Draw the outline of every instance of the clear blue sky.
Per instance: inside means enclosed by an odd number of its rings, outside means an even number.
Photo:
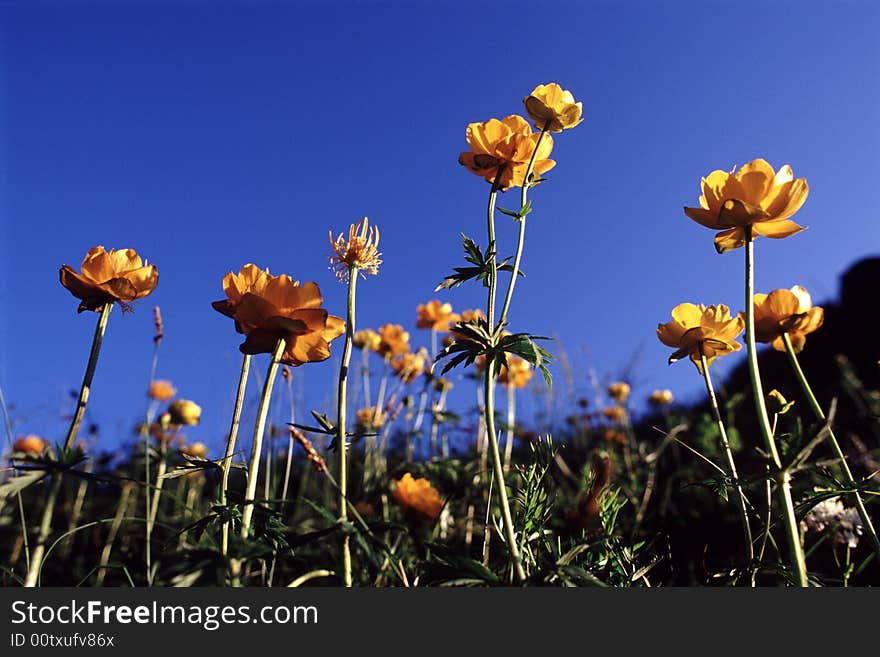
[[[327,230],[341,231],[365,214],[381,228],[382,271],[359,286],[359,327],[404,323],[424,345],[429,335],[414,328],[416,304],[438,296],[460,309],[484,304],[483,289],[472,285],[435,295],[433,288],[461,259],[459,232],[485,243],[484,210],[489,185],[457,164],[468,123],[523,112],[521,100],[537,84],[556,80],[584,103],[584,124],[557,136],[550,181],[533,192],[522,279],[513,300],[511,329],[558,336],[575,365],[575,385],[588,390],[587,367],[614,378],[638,352],[635,371],[638,397],[667,386],[681,398],[697,398],[702,384],[691,364],[665,365],[669,350],[656,340],[655,328],[679,302],[742,304],[743,250],[720,256],[712,248],[713,233],[684,217],[681,206],[697,204],[700,176],[763,156],[777,168],[786,163],[810,183],[810,196],[796,219],[810,230],[787,240],[757,242],[758,289],[806,285],[820,302],[836,294],[838,277],[855,259],[878,253],[880,181],[880,8],[873,2],[325,2],[65,2],[1,0],[2,65],[0,69],[2,188],[0,387],[16,408],[17,433],[37,432],[58,440],[83,370],[96,314],[76,315],[76,301],[57,281],[61,263],[78,267],[90,246],[132,247],[160,268],[159,288],[128,316],[113,310],[89,408],[108,442],[128,433],[142,412],[152,348],[152,306],[160,305],[166,326],[158,373],[204,407],[203,424],[188,433],[218,449],[227,426],[240,364],[239,336],[209,302],[222,298],[221,276],[249,261],[320,285],[329,311],[342,315],[345,290],[327,269]],[[337,342],[333,360],[296,369],[297,385],[314,408],[331,399],[341,345]],[[514,230],[500,217],[501,251],[513,252]],[[504,194],[499,205],[515,208],[518,194]],[[736,362],[717,361],[720,374]]]

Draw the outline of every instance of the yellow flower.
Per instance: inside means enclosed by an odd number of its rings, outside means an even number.
[[[770,343],[775,350],[786,351],[782,335],[787,332],[795,352],[800,352],[804,347],[807,335],[822,326],[824,319],[824,311],[822,307],[812,306],[811,297],[807,290],[800,286],[794,286],[789,290],[783,289],[775,290],[768,294],[754,294],[755,338],[757,342]]]
[[[385,324],[379,328],[379,333],[381,340],[378,351],[381,356],[394,356],[411,352],[409,343],[410,335],[400,324]]]
[[[382,339],[380,335],[371,329],[363,329],[354,333],[353,340],[353,345],[357,348],[364,350],[374,351],[378,351],[382,342]]]
[[[433,487],[428,479],[420,478],[416,479],[409,473],[405,473],[401,479],[394,481],[393,495],[396,502],[408,511],[412,512],[421,519],[429,521],[435,520],[439,516],[444,504],[437,490]]]
[[[670,364],[688,355],[702,374],[701,354],[704,354],[709,364],[717,357],[740,350],[742,345],[734,339],[745,329],[745,321],[741,316],[731,317],[727,305],[707,306],[684,303],[675,307],[672,312],[673,321],[665,324],[658,324],[657,331],[658,338],[666,345],[677,349],[669,358]]]
[[[41,456],[48,446],[47,441],[37,435],[31,434],[16,440],[13,444],[13,453],[23,453],[30,456],[34,455]]]
[[[268,269],[263,270],[252,263],[248,263],[241,268],[240,272],[236,274],[231,271],[224,276],[223,283],[223,289],[228,298],[211,304],[214,309],[229,317],[234,318],[237,305],[241,302],[245,294],[249,293],[262,295],[269,281],[276,278],[270,274]],[[240,328],[236,322],[236,328],[237,332],[243,332]]]
[[[570,91],[564,90],[556,83],[550,83],[545,85],[538,85],[531,94],[523,99],[528,115],[534,122],[537,129],[545,129],[550,132],[557,132],[574,127],[582,121],[582,102],[576,102]]]
[[[202,410],[200,406],[189,400],[179,399],[171,403],[168,407],[166,411],[172,424],[181,425],[195,425],[199,423]]]
[[[525,173],[539,137],[523,117],[516,115],[511,115],[502,120],[492,119],[482,123],[472,123],[468,125],[466,135],[471,150],[462,152],[459,157],[459,163],[492,184],[498,179],[498,189],[505,191],[512,187],[521,187],[524,183]],[[541,140],[533,167],[533,174],[538,177],[555,166],[555,161],[548,159],[554,144],[550,135],[545,135]]]
[[[205,458],[208,453],[208,447],[202,442],[194,442],[196,443],[182,445],[180,449],[181,453],[193,457]]]
[[[673,393],[667,389],[661,390],[654,390],[649,397],[648,401],[653,405],[658,406],[663,406],[671,404],[674,400]]]
[[[729,173],[718,169],[702,180],[702,194],[699,199],[700,207],[696,208],[684,207],[685,214],[696,222],[713,230],[722,230],[715,237],[716,250],[721,253],[741,247],[745,244],[745,229],[750,226],[753,236],[761,235],[772,238],[785,238],[805,229],[789,219],[803,205],[809,190],[805,178],[794,179],[791,167],[785,164],[777,173],[764,159],[757,159]]]
[[[404,383],[411,383],[420,375],[425,371],[428,359],[428,355],[426,350],[423,348],[414,353],[406,353],[398,355],[392,358],[391,363],[391,367]]]
[[[350,226],[348,241],[342,233],[334,240],[332,230],[329,237],[333,252],[329,257],[331,268],[340,281],[347,282],[350,268],[354,265],[365,276],[366,272],[374,275],[378,274],[378,268],[382,261],[379,256],[383,255],[378,252],[379,232],[377,227],[370,228],[366,216],[362,221]]]
[[[150,384],[149,391],[149,396],[153,399],[159,401],[167,401],[173,398],[177,392],[170,381],[164,380],[155,380]]]
[[[218,302],[214,307],[226,314],[231,311],[236,323],[236,329],[247,336],[245,342],[240,345],[240,351],[247,354],[272,353],[279,338],[284,338],[287,344],[280,361],[284,365],[298,366],[306,363],[323,361],[330,357],[330,342],[341,335],[345,328],[345,322],[341,318],[330,315],[321,306],[323,299],[318,286],[313,282],[299,283],[287,275],[271,276],[267,274],[265,279],[260,278],[257,284],[243,294],[237,304],[230,296],[231,305]]]
[[[794,404],[794,401],[789,401],[776,389],[772,389],[767,395],[767,409],[772,413],[780,415],[787,413]]]
[[[525,387],[531,379],[533,375],[533,370],[530,364],[525,360],[517,356],[507,355],[508,366],[502,366],[497,379],[500,384],[506,387],[511,387],[515,389],[520,389]],[[482,366],[485,370],[485,361]]]
[[[452,307],[450,303],[442,303],[439,299],[434,299],[425,304],[419,304],[417,307],[417,318],[416,327],[423,329],[432,329],[438,331],[447,331],[451,323],[459,321],[460,316],[452,312]]]
[[[158,271],[154,265],[149,265],[132,249],[106,251],[103,246],[96,246],[88,252],[81,266],[82,275],[77,273],[67,265],[63,265],[60,270],[60,283],[81,301],[77,312],[88,310],[100,311],[106,303],[118,302],[126,304],[150,294],[158,284]]]
[[[622,382],[614,382],[609,385],[608,390],[609,396],[620,404],[625,403],[631,391],[629,384]]]

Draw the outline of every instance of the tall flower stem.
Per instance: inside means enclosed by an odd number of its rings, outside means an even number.
[[[250,531],[250,523],[253,515],[255,503],[255,497],[258,480],[263,439],[265,431],[272,392],[280,361],[287,344],[285,338],[278,338],[271,359],[264,384],[259,405],[249,466],[244,508],[242,514],[242,525],[240,535],[243,540],[248,538]]]
[[[503,325],[506,321],[507,314],[511,301],[514,288],[518,274],[523,250],[526,224],[526,217],[524,216],[518,218],[519,226],[518,240],[513,265],[513,269],[501,313],[499,323]],[[528,190],[533,167],[540,144],[547,129],[546,124],[539,136],[527,167],[521,190],[521,208],[526,207]]]
[[[113,303],[108,301],[102,308],[94,333],[88,362],[81,386],[76,408],[64,442],[64,451],[67,452],[73,445],[85,412],[100,351]],[[47,541],[51,528],[52,517],[61,488],[62,476],[60,471],[53,476],[51,486],[43,511],[36,543],[31,556],[30,566],[25,581],[24,587],[32,587],[36,586],[41,568]]]
[[[701,362],[703,375],[707,391],[719,431],[722,444],[728,464],[729,472],[736,492],[743,528],[747,559],[751,563],[754,559],[753,537],[751,530],[746,501],[738,476],[733,455],[714,389],[709,371],[709,364],[701,349]]]
[[[745,280],[746,336],[749,371],[759,425],[765,448],[771,458],[775,471],[774,475],[783,505],[783,525],[788,543],[792,565],[795,570],[799,586],[805,587],[809,585],[803,548],[801,541],[791,493],[791,475],[782,465],[768,417],[758,363],[754,331],[754,245],[751,227],[745,227]]]
[[[219,493],[219,502],[222,507],[227,503],[229,473],[231,468],[231,463],[235,450],[249,371],[252,356],[246,353],[243,357],[240,376],[226,449],[221,466],[222,475]],[[229,534],[230,524],[228,520],[223,523],[221,531],[221,552],[225,560],[228,555]]]
[[[511,462],[512,454],[514,431],[516,411],[516,393],[514,387],[510,381],[507,387],[507,424],[508,426],[505,439],[504,460],[503,470],[506,475],[509,471]]]
[[[348,273],[348,289],[345,340],[338,381],[337,402],[337,420],[336,435],[338,459],[338,491],[339,521],[341,525],[347,522],[347,495],[348,475],[347,452],[348,447],[346,432],[347,416],[347,382],[351,356],[355,322],[355,304],[358,267],[351,263]],[[345,587],[352,587],[352,567],[349,535],[344,533],[342,543],[342,557],[343,579]]]
[[[486,369],[484,379],[485,419],[495,478],[498,482],[498,492],[508,551],[513,564],[515,575],[520,582],[524,582],[526,578],[519,551],[507,494],[502,462],[497,439],[494,414],[495,410],[495,359],[491,354],[486,357]],[[497,279],[494,214],[498,185],[501,174],[500,168],[490,193],[487,214],[489,247],[492,252],[489,262],[488,282],[489,286],[487,314],[488,325],[492,331],[494,327],[494,308],[496,295]]]
[[[853,488],[852,496],[870,543],[879,561],[880,561],[880,541],[857,487],[841,447],[831,427],[828,425],[828,436],[833,450],[838,459],[847,485]],[[801,387],[816,418],[822,422],[827,422],[826,415],[817,400],[803,372],[787,331],[782,336],[789,360]]]

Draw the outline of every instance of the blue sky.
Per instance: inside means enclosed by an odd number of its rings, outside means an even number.
[[[327,269],[328,231],[340,232],[365,215],[381,228],[382,269],[359,287],[359,327],[402,322],[423,345],[429,334],[414,328],[416,304],[439,296],[459,310],[484,304],[484,290],[474,285],[434,294],[434,286],[461,260],[460,232],[485,245],[484,211],[489,185],[457,164],[468,123],[523,112],[521,101],[537,84],[556,80],[583,102],[585,121],[556,138],[550,181],[534,191],[523,264],[527,277],[516,286],[510,328],[558,337],[573,364],[575,386],[588,392],[590,367],[603,380],[617,376],[633,358],[637,398],[665,386],[684,399],[696,399],[703,386],[691,364],[665,365],[669,350],[656,340],[655,328],[679,302],[742,304],[743,250],[718,256],[710,232],[684,217],[682,206],[697,204],[700,176],[760,157],[808,179],[811,194],[796,219],[810,230],[786,240],[757,242],[758,290],[805,284],[818,302],[836,295],[838,277],[854,260],[878,252],[880,189],[880,105],[879,8],[871,2],[567,2],[540,7],[534,3],[352,2],[63,2],[1,1],[2,65],[0,69],[2,188],[0,386],[16,410],[16,434],[36,432],[58,440],[84,367],[96,315],[75,313],[76,301],[57,281],[61,264],[78,267],[90,246],[132,247],[159,267],[160,286],[129,315],[112,315],[89,406],[108,443],[125,436],[143,412],[152,347],[152,307],[159,304],[167,327],[157,373],[204,407],[203,423],[188,433],[218,449],[227,426],[240,364],[239,336],[209,302],[222,298],[221,276],[249,262],[319,284],[329,311],[343,315],[345,290]],[[311,408],[326,405],[332,397],[340,344],[332,360],[295,369],[296,384]],[[512,253],[516,232],[499,217],[500,251]],[[519,193],[510,191],[498,204],[515,208]],[[737,361],[717,361],[720,375]]]

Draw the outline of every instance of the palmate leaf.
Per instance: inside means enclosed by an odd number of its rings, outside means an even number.
[[[506,354],[512,354],[521,357],[541,372],[548,387],[552,387],[552,378],[546,365],[553,361],[553,355],[534,341],[552,339],[545,336],[535,336],[525,333],[518,333],[502,337],[497,346],[496,366],[500,369],[501,364],[508,366]]]
[[[492,268],[492,263],[496,258],[495,243],[491,241],[484,253],[475,241],[462,233],[463,246],[465,251],[465,260],[473,266],[467,267],[457,267],[453,269],[454,273],[447,276],[434,290],[435,292],[444,289],[449,289],[460,285],[469,280],[475,279],[482,282],[484,287],[488,287],[488,275]],[[508,257],[502,261],[495,263],[495,269],[500,271],[514,272],[513,266],[508,264],[512,258]],[[517,275],[524,276],[521,270]]]

